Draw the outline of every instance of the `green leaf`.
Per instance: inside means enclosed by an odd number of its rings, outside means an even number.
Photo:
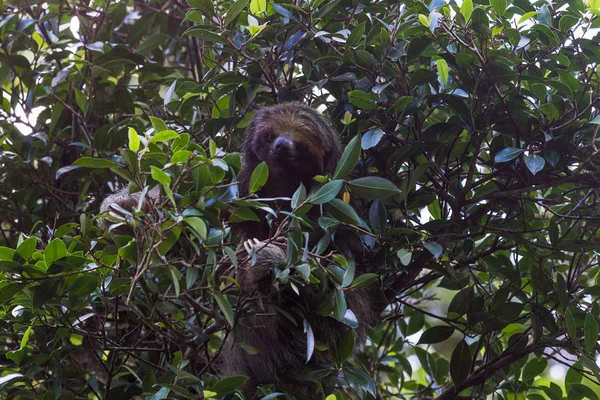
[[[354,51],[354,56],[358,65],[364,68],[376,68],[377,66],[377,61],[373,56],[372,54],[367,51],[359,49]]]
[[[333,344],[332,355],[333,360],[336,365],[341,365],[353,354],[355,342],[354,338],[354,334],[352,330],[348,330],[340,339]]]
[[[400,191],[393,183],[386,179],[380,177],[373,176],[369,177],[365,177],[356,179],[349,182],[348,183],[351,189],[359,196],[368,200],[381,200],[400,193]]]
[[[348,95],[351,103],[356,106],[363,109],[373,109],[377,108],[376,98],[375,94],[371,93],[367,93],[359,90],[354,90],[348,93]]]
[[[69,289],[70,298],[73,299],[83,298],[91,293],[98,288],[100,280],[97,276],[89,275],[85,275],[77,278],[73,284]]]
[[[157,134],[168,129],[165,123],[162,119],[151,116],[149,118],[153,127],[155,135],[156,134]]]
[[[224,315],[227,321],[232,328],[234,327],[235,320],[231,305],[225,296],[222,293],[216,292],[213,295],[220,309]]]
[[[429,27],[429,21],[427,17],[423,14],[419,14],[418,17],[420,23],[426,27]]]
[[[137,152],[139,148],[140,144],[140,140],[138,135],[135,129],[131,127],[129,128],[128,129],[128,141],[129,139],[128,145],[129,149],[134,152]]]
[[[61,281],[58,279],[50,279],[42,281],[40,285],[33,288],[33,296],[32,303],[34,308],[38,309],[45,304],[54,297],[58,290]]]
[[[217,393],[221,395],[231,392],[240,388],[250,379],[246,376],[238,375],[240,376],[232,376],[222,379],[214,384],[209,389],[212,391]]]
[[[137,50],[138,53],[144,55],[148,55],[155,49],[166,41],[172,38],[172,35],[161,33],[157,33],[150,36],[145,40],[141,43]]]
[[[547,118],[549,122],[552,122],[558,120],[559,116],[559,114],[558,110],[554,104],[550,103],[544,103],[540,108],[543,113]]]
[[[205,28],[195,27],[191,27],[185,31],[182,35],[183,36],[189,35],[198,38],[199,40],[218,43],[226,43],[226,40],[217,32],[210,31]]]
[[[568,308],[565,314],[565,318],[567,330],[569,336],[574,343],[578,343],[576,331],[576,326],[575,321],[570,308]]]
[[[326,210],[335,218],[343,222],[354,224],[358,225],[368,230],[368,227],[351,206],[340,199],[334,198],[325,205]]]
[[[490,4],[498,16],[503,16],[503,15],[506,10],[507,5],[507,1],[505,0],[490,0]]]
[[[559,22],[559,28],[561,32],[566,33],[572,28],[579,22],[579,18],[576,17],[571,15],[565,15],[563,16],[562,16]],[[596,0],[596,1],[600,1],[600,0]]]
[[[155,134],[150,140],[151,143],[165,142],[170,140],[179,137],[179,133],[173,130],[165,130]]]
[[[598,323],[595,316],[593,314],[588,312],[586,315],[584,323],[584,350],[588,353],[595,354],[594,350],[594,346],[597,344],[599,331],[598,328]]]
[[[569,72],[563,70],[559,70],[557,71],[560,77],[560,81],[568,86],[573,92],[583,89],[583,85],[580,80],[575,77]]]
[[[16,252],[23,260],[28,261],[34,253],[37,243],[37,237],[32,237],[25,240],[17,247]]]
[[[361,147],[361,138],[360,134],[358,134],[350,140],[350,141],[346,146],[340,159],[338,163],[332,179],[344,179],[354,168],[356,164],[359,160]]]
[[[174,288],[176,297],[179,297],[180,293],[180,286],[179,281],[181,277],[181,274],[174,266],[170,265],[168,267],[170,273]]]
[[[227,12],[227,14],[225,18],[225,25],[229,26],[237,17],[248,4],[251,0],[237,0],[230,8]]]
[[[251,0],[249,9],[252,14],[258,16],[264,16],[265,13],[266,15],[267,7],[267,1],[265,0]]]
[[[333,317],[338,321],[342,320],[347,310],[347,305],[344,293],[342,290],[336,290],[334,294],[334,300]]]
[[[175,86],[177,86],[177,79],[175,79],[165,94],[165,98],[163,102],[164,106],[167,107],[171,101],[173,97],[173,94],[175,94]]]
[[[193,155],[192,151],[186,150],[179,150],[173,154],[170,162],[173,164],[184,163],[186,163]]]
[[[518,23],[519,25],[524,22],[536,16],[537,16],[538,12],[536,11],[531,11],[533,12],[528,12],[524,14],[519,18]]]
[[[111,161],[105,159],[97,158],[82,157],[77,160],[73,163],[74,166],[90,168],[118,168],[117,164]]]
[[[470,374],[472,362],[472,354],[470,349],[465,340],[461,340],[455,348],[451,356],[450,365],[450,374],[456,388],[458,389]]]
[[[366,27],[366,22],[363,22],[352,28],[350,35],[349,35],[345,46],[346,50],[350,49],[356,46],[360,43],[360,41],[364,39],[364,34]]]
[[[548,5],[545,4],[539,9],[537,17],[539,23],[546,26],[551,27],[552,25],[552,14],[551,10],[548,6]]]
[[[160,183],[164,186],[168,187],[171,183],[171,179],[168,174],[167,174],[159,168],[154,166],[151,166],[151,175],[153,179]]]
[[[523,154],[523,149],[515,148],[505,148],[496,154],[494,159],[495,163],[507,162],[512,160],[519,156],[522,152]]]
[[[443,85],[446,86],[448,85],[449,70],[447,62],[443,59],[439,57],[436,61],[437,68],[438,74]]]
[[[292,209],[294,210],[302,204],[303,204],[306,199],[306,195],[307,195],[305,186],[304,186],[301,182],[299,186],[292,197],[291,204]]]
[[[214,11],[214,4],[212,0],[187,0],[191,7],[201,10],[210,14]]]
[[[532,155],[528,155],[524,157],[524,160],[525,164],[532,174],[535,175],[544,168],[545,164],[545,159],[542,157],[534,154]]]
[[[311,270],[309,265],[305,263],[299,265],[295,267],[295,270],[301,275],[304,280],[308,283],[310,282],[310,276]]]
[[[256,166],[253,171],[251,177],[249,187],[249,192],[254,193],[258,191],[268,180],[269,172],[267,164],[263,161]]]
[[[44,253],[44,259],[48,267],[53,261],[63,258],[67,255],[67,248],[63,241],[59,239],[53,239],[47,246]]]
[[[372,273],[366,273],[368,274],[363,274],[357,277],[356,278],[352,283],[351,288],[359,288],[366,287],[370,285],[379,279],[379,275]]]
[[[412,252],[409,251],[405,249],[400,249],[396,253],[401,262],[404,266],[408,266],[410,263],[412,256]]]
[[[310,360],[313,354],[315,346],[315,341],[314,334],[312,328],[307,320],[304,320],[303,323],[304,333],[306,334],[307,338],[306,363],[307,361],[307,364]]]
[[[207,227],[205,222],[201,218],[195,217],[188,217],[184,219],[184,221],[192,230],[197,236],[203,239],[207,239]]]
[[[473,9],[473,1],[471,0],[464,0],[461,6],[460,11],[460,12],[463,16],[466,22],[468,22],[471,16]]]
[[[441,245],[437,243],[433,242],[423,242],[423,245],[436,259],[439,258],[442,253],[443,249]]]
[[[435,326],[426,330],[421,336],[417,344],[433,344],[442,342],[446,340],[451,337],[454,332],[454,328],[450,326]]]
[[[341,286],[344,288],[348,287],[354,280],[355,272],[355,264],[354,260],[349,260],[348,265],[343,276]]]
[[[329,202],[336,197],[341,189],[343,184],[343,180],[336,180],[329,182],[317,190],[311,198],[310,201],[311,204],[321,204]]]
[[[548,363],[547,359],[535,357],[529,360],[523,369],[522,380],[525,382],[533,380],[538,376],[543,373],[546,368]]]

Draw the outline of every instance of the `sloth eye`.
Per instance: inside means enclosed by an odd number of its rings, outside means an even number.
[[[269,132],[268,134],[267,132],[266,138],[269,142],[270,141],[274,140],[274,134],[271,132]]]

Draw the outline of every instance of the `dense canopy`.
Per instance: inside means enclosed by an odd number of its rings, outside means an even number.
[[[134,0],[54,1],[0,1],[0,398],[13,399],[219,399],[244,398],[239,390],[248,377],[217,375],[224,341],[245,311],[234,276],[242,260],[231,225],[255,219],[270,203],[252,196],[240,198],[235,186],[241,168],[240,147],[247,124],[260,106],[300,100],[330,117],[346,148],[333,176],[316,176],[312,192],[297,190],[280,233],[287,246],[287,264],[275,268],[274,290],[321,287],[322,307],[303,311],[330,317],[356,328],[344,292],[365,286],[381,289],[381,318],[363,349],[350,338],[327,350],[314,340],[311,327],[300,314],[280,311],[304,323],[307,362],[319,351],[332,352],[334,364],[316,367],[309,362],[302,379],[316,382],[327,376],[336,376],[335,392],[323,391],[323,399],[454,399],[599,399],[600,391],[598,357],[600,212],[599,205],[600,1],[454,0],[411,1],[313,0]],[[163,196],[148,210],[122,210],[121,218],[110,217],[111,233],[98,229],[100,202],[123,185],[143,195],[156,186]],[[369,273],[356,274],[353,261],[326,249],[332,235],[342,227],[360,237],[369,257]],[[261,387],[255,398],[294,398],[273,384]],[[252,176],[251,191],[256,192],[265,182],[269,170],[260,166]],[[318,218],[308,219],[308,208],[316,210]]]

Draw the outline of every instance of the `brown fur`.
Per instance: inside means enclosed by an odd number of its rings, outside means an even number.
[[[108,215],[124,221],[126,217],[122,210],[128,211],[137,207],[140,199],[141,192],[129,194],[127,187],[126,187],[110,195],[104,199],[99,210],[101,215]],[[160,188],[157,186],[148,191],[141,205],[141,211],[147,212],[151,210],[151,204],[160,200]],[[99,218],[98,223],[99,227],[104,231],[108,231],[111,227],[111,220],[104,218]],[[123,224],[115,227],[117,233],[127,233],[128,227]],[[114,224],[119,224],[115,220]]]
[[[316,315],[317,288],[311,287],[300,288],[300,297],[289,288],[279,291],[272,289],[272,271],[277,265],[286,263],[286,254],[274,244],[264,245],[256,252],[256,264],[241,266],[237,276],[240,285],[241,299],[255,299],[254,304],[237,313],[242,316],[233,333],[233,339],[226,344],[222,375],[246,375],[251,378],[247,391],[248,395],[258,384],[275,383],[278,389],[285,390],[290,394],[315,397],[316,387],[298,378],[306,364],[307,338],[302,326],[305,317],[314,331],[315,339],[330,348],[351,328],[330,317]],[[260,109],[247,127],[246,138],[243,147],[243,164],[239,179],[240,196],[248,195],[249,180],[253,170],[260,162],[265,161],[269,168],[269,180],[257,194],[261,197],[291,197],[301,182],[309,192],[313,176],[333,173],[341,154],[341,147],[338,136],[326,118],[307,106],[297,103],[291,103]],[[375,321],[370,289],[351,289],[345,291],[348,307],[357,316],[359,327],[353,330],[356,346],[361,346]],[[351,232],[338,232],[332,246],[349,258],[357,260],[357,275],[366,272],[362,244]],[[242,239],[256,238],[262,240],[270,239],[270,229],[265,219],[261,218],[261,222],[238,224],[232,227]],[[271,151],[278,136],[290,140],[294,149],[293,158],[278,157]],[[328,351],[315,351],[310,361],[310,365],[331,364],[331,357]],[[295,318],[295,324],[278,312],[277,307],[285,310]],[[248,353],[241,345],[247,345],[258,351],[257,355]],[[280,201],[276,208],[289,209],[289,201]],[[334,380],[326,379],[324,385],[331,387]]]

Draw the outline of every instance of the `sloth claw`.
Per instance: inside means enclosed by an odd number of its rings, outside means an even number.
[[[255,248],[260,244],[262,244],[262,242],[255,238],[254,238],[246,240],[243,244],[243,245],[248,255],[252,255],[252,251],[255,250],[259,250]],[[265,247],[264,243],[260,248]]]

